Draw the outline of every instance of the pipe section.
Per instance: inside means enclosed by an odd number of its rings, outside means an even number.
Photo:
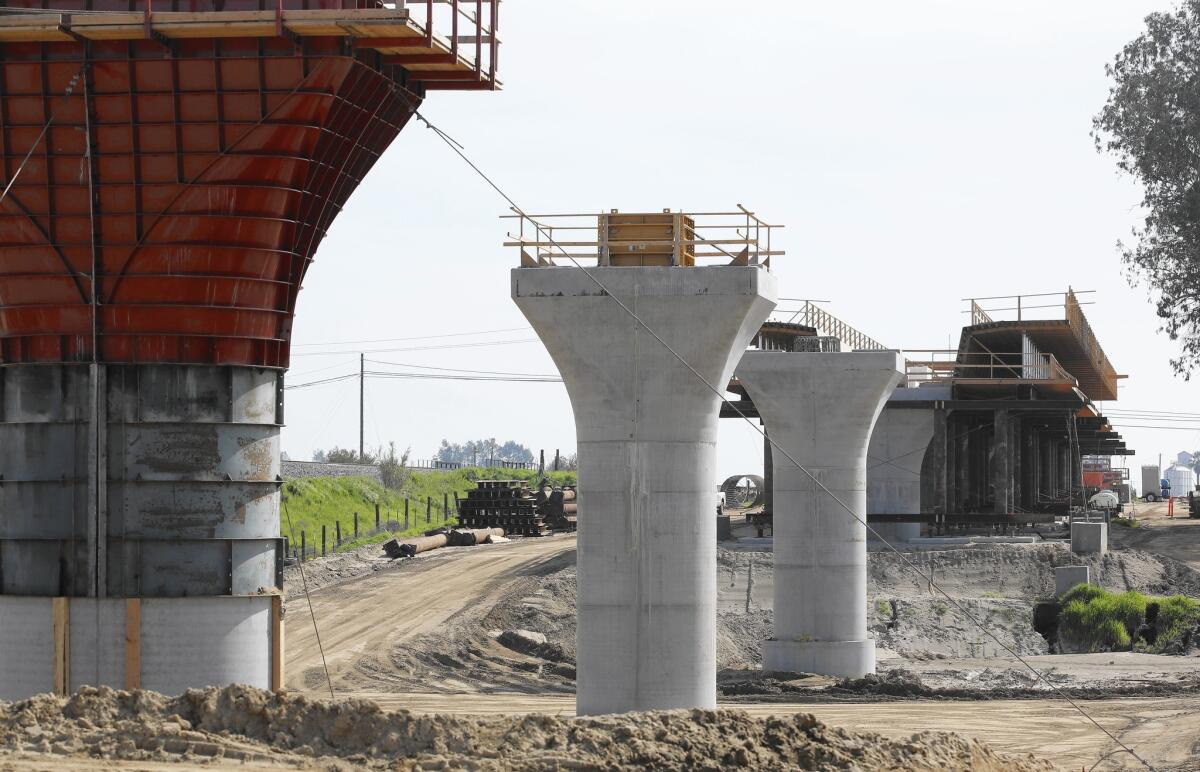
[[[578,530],[577,713],[598,714],[640,710],[715,707],[716,525],[712,510],[719,399],[578,267],[516,269],[512,273],[512,297],[542,339],[564,379],[573,406],[579,451],[579,503],[585,513]],[[776,283],[771,273],[756,267],[602,267],[587,269],[711,383],[723,388],[743,350],[775,305]]]
[[[866,630],[866,528],[781,452],[773,453],[774,551],[775,558],[774,601],[775,637],[763,644],[764,669],[852,677],[874,672],[876,649]],[[804,353],[749,351],[736,372],[754,403],[771,438],[862,519],[866,520],[866,457],[872,428],[886,400],[904,373],[903,359],[896,352]]]

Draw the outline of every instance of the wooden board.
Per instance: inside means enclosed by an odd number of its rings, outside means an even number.
[[[124,688],[129,691],[141,688],[140,639],[141,619],[139,598],[130,598],[126,600],[125,625],[124,668]]]
[[[69,665],[70,653],[69,649],[70,635],[70,598],[64,597],[54,597],[52,601],[53,624],[54,692],[60,695],[67,695],[70,688]]]
[[[282,603],[282,596],[274,595],[271,599],[271,659],[270,690],[275,691],[281,691],[284,687],[284,633]]]

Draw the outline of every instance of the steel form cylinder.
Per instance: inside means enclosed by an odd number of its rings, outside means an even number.
[[[117,0],[8,0],[3,6],[146,12],[146,35],[137,38],[0,43],[0,170],[7,193],[0,205],[0,700],[92,683],[173,691],[236,680],[267,688],[281,684],[279,494],[282,371],[288,366],[292,318],[302,279],[330,224],[354,189],[420,104],[425,89],[375,50],[358,48],[333,18],[328,36],[170,38],[151,33],[149,6]],[[153,11],[260,10],[258,0],[163,0]],[[368,8],[357,0],[284,0],[268,10]]]

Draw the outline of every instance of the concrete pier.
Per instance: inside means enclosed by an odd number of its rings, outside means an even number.
[[[512,272],[512,297],[547,347],[566,383],[575,416],[578,446],[581,520],[578,535],[577,713],[590,715],[639,710],[715,707],[716,538],[713,499],[719,399],[579,268],[519,268]],[[745,348],[775,305],[776,283],[772,275],[759,267],[605,267],[587,269],[710,382],[722,390]]]
[[[875,671],[875,644],[866,634],[866,528],[778,450],[773,454],[774,486],[774,599],[775,637],[764,644],[763,669],[856,677]],[[866,458],[871,431],[888,396],[902,377],[904,362],[897,352],[815,353],[760,352],[747,352],[736,373],[759,411],[773,440],[865,521],[866,515]]]
[[[934,435],[935,417],[933,410],[904,407],[883,409],[870,436],[867,461],[867,513],[887,515],[921,515],[921,471],[926,451]],[[880,523],[873,526],[879,536],[893,542],[907,542],[921,535],[920,522],[907,523]]]

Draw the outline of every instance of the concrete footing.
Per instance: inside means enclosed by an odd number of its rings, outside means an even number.
[[[719,399],[579,268],[518,268],[512,272],[512,296],[548,349],[564,379],[574,410],[579,458],[580,508],[588,514],[578,524],[577,713],[599,714],[641,710],[715,707],[716,535],[713,492]],[[587,269],[710,382],[722,388],[749,342],[775,305],[775,277],[758,267],[604,267]]]
[[[41,693],[68,693],[86,685],[124,689],[143,688],[175,696],[189,688],[242,683],[266,689],[282,689],[283,635],[279,595],[241,597],[110,599],[0,596],[0,673],[0,700],[17,700]]]
[[[1072,551],[1078,554],[1098,554],[1103,555],[1107,553],[1108,533],[1108,524],[1104,522],[1092,521],[1073,521],[1070,530]]]
[[[1090,584],[1090,566],[1061,566],[1055,568],[1056,597],[1060,597],[1078,584]]]
[[[773,453],[775,567],[774,588],[775,637],[764,644],[764,668],[858,678],[875,670],[874,642],[866,634],[866,457],[871,430],[886,399],[903,374],[903,360],[895,352],[805,353],[748,351],[736,372],[762,417],[769,435],[782,449]],[[789,455],[830,491],[826,492],[790,461]],[[835,496],[862,520],[846,512]]]

